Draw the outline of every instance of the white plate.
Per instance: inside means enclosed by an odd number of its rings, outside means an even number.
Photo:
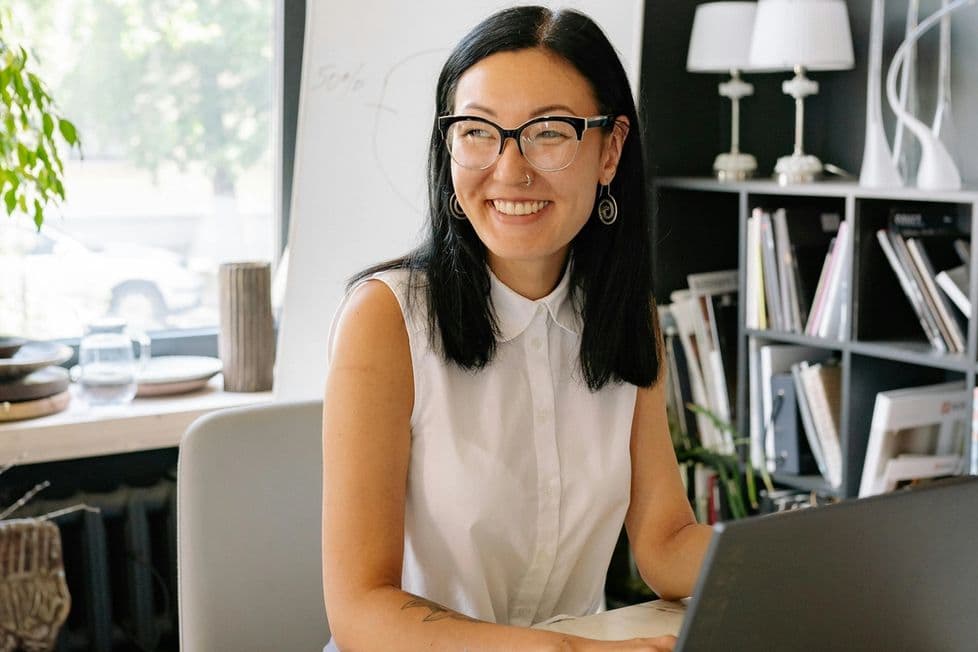
[[[211,378],[222,370],[222,364],[220,359],[212,357],[175,355],[167,356],[152,357],[145,368],[137,373],[137,384],[144,385],[180,383],[189,381],[204,380]]]
[[[32,341],[23,345],[12,357],[0,359],[0,379],[12,379],[22,377],[32,372],[47,366],[60,364],[71,358],[73,353],[71,348],[65,345],[52,342]]]

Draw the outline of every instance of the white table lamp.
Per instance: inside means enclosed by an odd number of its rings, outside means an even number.
[[[822,172],[823,167],[818,158],[803,151],[804,97],[818,93],[818,84],[805,76],[805,70],[839,70],[852,68],[854,59],[848,14],[844,0],[759,0],[757,8],[749,59],[752,67],[795,71],[794,78],[782,84],[783,92],[795,98],[796,108],[794,153],[778,159],[775,170],[778,181],[783,184],[812,181]]]
[[[729,152],[719,154],[715,159],[713,168],[719,180],[742,180],[752,176],[757,166],[755,157],[739,151],[739,99],[753,94],[753,86],[740,78],[740,71],[749,68],[748,56],[757,2],[712,2],[697,6],[690,38],[687,62],[687,69],[692,72],[730,73],[732,79],[719,85],[719,94],[729,98],[732,104],[731,119],[731,148]]]

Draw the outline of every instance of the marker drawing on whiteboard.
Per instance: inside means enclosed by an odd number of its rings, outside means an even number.
[[[334,63],[327,63],[317,67],[314,72],[311,88],[316,89],[322,88],[331,93],[340,93],[351,94],[356,93],[363,89],[366,83],[363,74],[364,64],[360,64],[353,69],[344,69]]]
[[[383,119],[400,118],[399,128],[408,127],[412,120],[404,120],[405,115],[410,113],[419,107],[401,107],[395,94],[391,94],[392,80],[399,74],[403,75],[410,64],[420,64],[419,59],[437,57],[437,67],[433,60],[430,65],[422,65],[421,68],[434,79],[442,63],[449,52],[449,48],[442,47],[416,52],[399,60],[392,65],[384,76],[379,99],[376,104],[367,104],[375,109],[372,136],[372,152],[381,174],[395,195],[412,211],[419,213],[423,210],[398,184],[396,172],[389,169],[390,161],[380,153],[380,141],[381,123]],[[420,149],[418,153],[422,163],[426,158],[426,153]],[[434,121],[434,114],[430,120]]]

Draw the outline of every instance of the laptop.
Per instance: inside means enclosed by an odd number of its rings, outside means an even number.
[[[836,650],[941,651],[978,650],[978,477],[952,479],[923,487],[823,507],[717,524],[697,587],[686,613],[676,649],[683,652],[755,650],[788,650],[796,652]]]

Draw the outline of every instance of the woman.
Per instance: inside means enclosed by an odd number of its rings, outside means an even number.
[[[601,609],[606,570],[623,521],[642,576],[663,598],[677,598],[691,594],[711,532],[695,523],[682,486],[666,425],[660,343],[651,288],[648,211],[637,117],[625,73],[610,43],[591,20],[575,12],[526,7],[502,11],[477,26],[451,53],[439,78],[429,158],[430,229],[423,245],[407,257],[371,269],[356,278],[332,328],[324,420],[324,584],[334,646],[341,650],[671,649],[673,638],[606,643],[526,628],[559,614],[584,615]]]

